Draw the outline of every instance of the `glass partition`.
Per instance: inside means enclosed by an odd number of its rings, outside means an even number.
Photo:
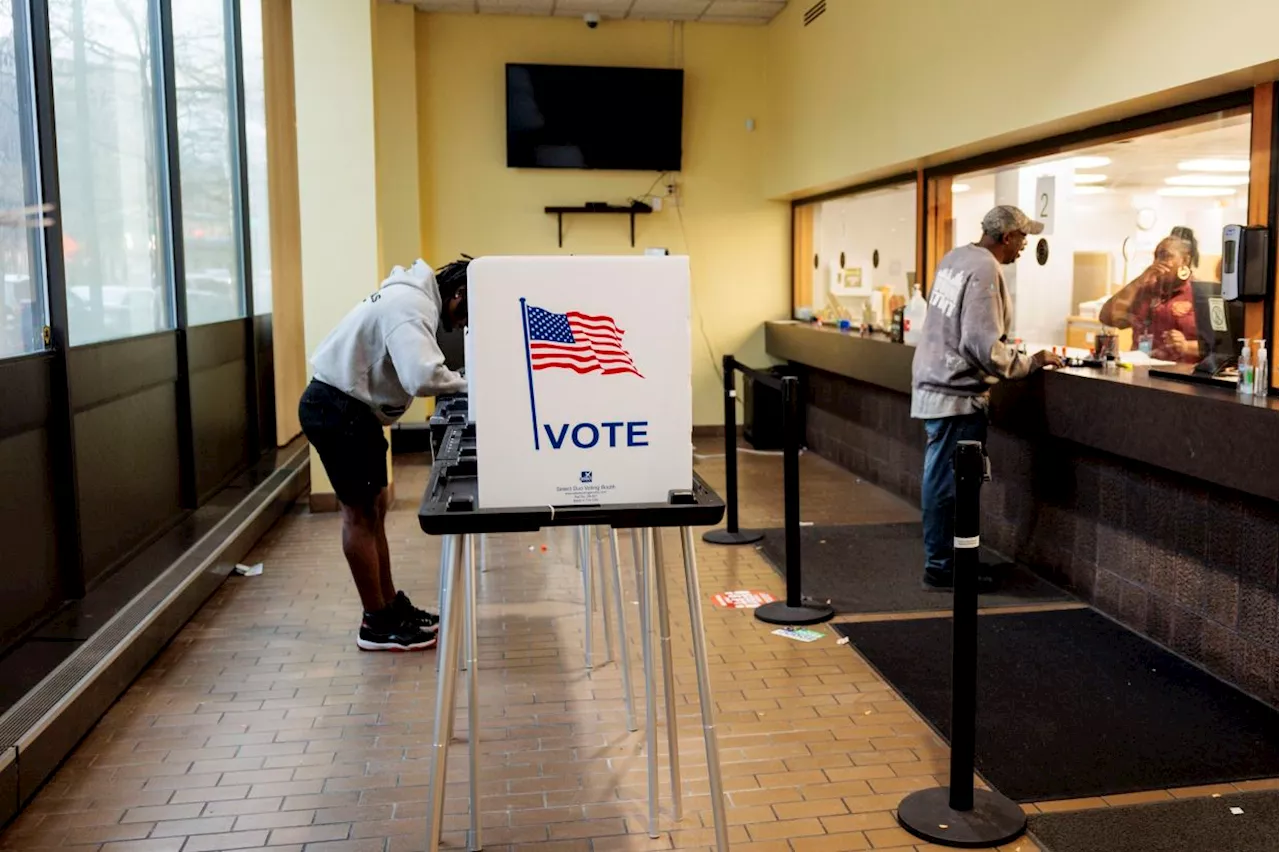
[[[897,303],[908,299],[916,278],[917,212],[917,186],[915,181],[824,200],[796,209],[797,253],[803,248],[805,257],[796,259],[797,272],[802,265],[812,280],[808,292],[796,287],[794,310],[796,317],[804,319],[815,317],[834,323],[847,318],[854,326],[866,322],[875,327],[887,327]]]
[[[252,271],[253,309],[256,314],[272,313],[272,258],[271,254],[265,80],[261,0],[240,0],[240,19],[244,88],[243,93],[246,148],[246,168],[248,184],[248,210]]]
[[[1228,304],[1225,317],[1210,318],[1219,293],[1223,225],[1247,223],[1251,116],[1243,114],[1220,114],[1208,119],[980,172],[958,175],[951,179],[952,233],[956,242],[979,240],[983,215],[996,204],[1014,204],[1046,224],[1045,234],[1030,238],[1021,260],[1003,272],[1014,304],[1013,332],[1033,349],[1052,346],[1091,348],[1102,329],[1118,329],[1120,351],[1139,352],[1125,360],[1194,364],[1243,335],[1235,306]]]
[[[162,162],[157,116],[158,92],[153,73],[152,42],[156,27],[150,0],[48,0],[53,70],[70,342],[74,345],[144,334],[173,327],[173,316],[161,242],[160,205]]]
[[[244,316],[244,303],[237,224],[233,147],[236,143],[231,115],[226,0],[172,0],[174,73],[181,193],[187,320],[189,325],[213,323]]]
[[[27,7],[24,0],[0,0],[0,358],[18,355],[43,349],[42,329],[46,322],[41,224],[46,216],[40,205],[33,115],[33,99]]]

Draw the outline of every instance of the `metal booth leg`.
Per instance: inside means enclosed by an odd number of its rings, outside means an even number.
[[[615,614],[618,625],[620,650],[619,657],[622,678],[628,730],[633,732],[637,730],[631,677],[627,623],[623,601],[618,539],[617,530],[608,528],[611,563],[606,580],[611,586]],[[605,570],[602,563],[601,571]]]
[[[487,572],[487,534],[482,534],[479,534],[479,571],[482,573]]]
[[[653,620],[653,606],[650,578],[650,545],[649,530],[635,529],[633,534],[640,557],[638,561],[641,579],[637,590],[641,617],[641,641],[645,686],[646,743],[649,803],[648,834],[652,838],[658,838],[658,783],[656,718],[657,714],[652,651]]]
[[[610,607],[610,590],[606,573],[604,553],[604,531],[609,528],[597,525],[591,528],[594,536],[594,552],[593,579],[598,580],[599,604],[603,612],[606,650],[605,661],[611,663],[614,659],[614,635],[613,614]]]
[[[678,730],[668,597],[661,527],[653,530],[654,543],[653,548],[654,574],[659,625],[659,640],[660,644],[670,772],[674,820],[682,819],[682,803],[679,759]]]
[[[475,536],[468,536],[463,580],[465,589],[466,621],[465,625],[467,657],[469,772],[470,812],[471,826],[468,838],[468,851],[473,852],[482,850],[481,823],[479,808],[479,743],[480,734],[478,688],[477,595],[477,570]]]
[[[589,536],[588,527],[576,527],[576,552],[583,582],[584,596],[584,644],[585,668],[590,671],[593,667],[593,584],[591,574],[591,562]]]
[[[688,526],[680,529],[690,615],[690,630],[692,637],[705,744],[717,851],[724,852],[729,848],[721,771],[713,701],[711,692],[704,626],[701,608],[701,592],[696,566],[692,531]]]
[[[459,647],[463,635],[462,628],[466,615],[463,605],[460,571],[462,559],[462,536],[450,535],[443,538],[440,577],[441,605],[437,667],[437,690],[428,796],[430,807],[427,829],[427,852],[439,852],[444,809],[447,755],[456,701]]]

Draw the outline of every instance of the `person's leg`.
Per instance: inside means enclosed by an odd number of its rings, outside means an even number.
[[[946,587],[952,583],[952,569],[954,494],[952,463],[955,447],[955,418],[945,417],[925,421],[927,440],[921,486],[921,495],[925,558],[924,579],[926,583]]]
[[[986,443],[988,418],[984,409],[971,414],[926,421],[927,442],[924,473],[922,480],[922,517],[924,529],[925,557],[925,582],[932,585],[949,586],[952,581],[954,538],[955,493],[954,488],[954,458],[957,444],[962,440]]]
[[[383,598],[389,603],[395,599],[397,590],[392,577],[391,566],[391,561],[385,529],[385,519],[389,504],[389,489],[384,488],[377,497],[377,513],[376,541],[379,561],[379,581]]]
[[[382,580],[383,557],[386,547],[385,536],[378,504],[382,494],[370,501],[357,506],[341,504],[343,522],[342,539],[343,549],[365,613],[377,613],[386,608],[394,598],[394,587],[388,595]]]

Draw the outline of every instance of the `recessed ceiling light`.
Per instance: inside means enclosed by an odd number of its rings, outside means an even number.
[[[1110,192],[1106,187],[1097,185],[1085,185],[1083,186],[1075,186],[1072,191],[1074,195],[1095,195]]]
[[[969,184],[959,183],[953,183],[951,188],[952,194],[966,192],[970,191],[971,187]]]
[[[1165,179],[1165,184],[1181,186],[1243,186],[1249,183],[1248,175],[1222,174],[1191,174],[1174,176]]]
[[[1087,169],[1098,168],[1109,165],[1112,162],[1110,158],[1105,156],[1087,155],[1074,157],[1070,160],[1070,164],[1077,169]]]
[[[1195,186],[1171,186],[1158,189],[1156,194],[1163,196],[1204,197],[1230,196],[1235,194],[1237,190],[1230,188]]]
[[[1086,173],[1078,172],[1074,174],[1073,179],[1076,184],[1098,184],[1106,182],[1108,178],[1107,174],[1097,173]]]
[[[1249,161],[1244,159],[1206,158],[1185,161],[1178,163],[1178,168],[1183,171],[1240,172],[1248,173],[1249,169]]]

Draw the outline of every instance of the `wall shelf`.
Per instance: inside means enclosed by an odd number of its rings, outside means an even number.
[[[563,217],[567,214],[577,215],[598,214],[628,215],[630,219],[630,229],[631,247],[635,246],[635,216],[653,213],[652,208],[645,204],[637,203],[629,206],[583,206],[571,207],[549,206],[545,208],[545,213],[557,215],[558,246],[563,248]]]

